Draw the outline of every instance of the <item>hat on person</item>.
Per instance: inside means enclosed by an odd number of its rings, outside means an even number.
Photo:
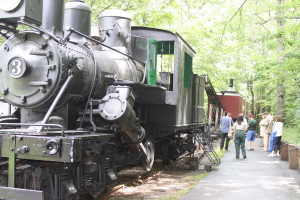
[[[249,117],[252,118],[255,116],[253,114],[249,114]]]
[[[265,112],[262,114],[267,115],[268,115],[268,112]]]

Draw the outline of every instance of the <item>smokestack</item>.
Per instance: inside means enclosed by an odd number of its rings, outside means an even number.
[[[234,91],[233,88],[233,79],[230,79],[230,82],[228,91]]]
[[[62,33],[63,28],[64,8],[64,0],[43,0],[43,14],[42,27],[47,30],[49,31],[53,31],[55,33],[57,32]]]

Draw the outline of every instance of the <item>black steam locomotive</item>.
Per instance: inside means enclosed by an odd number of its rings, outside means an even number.
[[[0,4],[0,34],[8,39],[0,48],[0,92],[2,100],[18,108],[12,115],[0,116],[0,199],[70,199],[86,193],[100,193],[104,191],[109,181],[116,179],[116,173],[126,165],[139,165],[150,171],[155,158],[167,163],[187,153],[193,153],[197,134],[204,131],[204,88],[205,80],[192,72],[194,51],[179,35],[164,30],[141,27],[131,27],[129,14],[121,11],[108,10],[99,14],[100,41],[91,37],[91,8],[81,0],[71,0],[65,4],[64,0],[15,0]]]

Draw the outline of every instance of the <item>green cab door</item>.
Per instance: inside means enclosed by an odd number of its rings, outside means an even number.
[[[147,44],[147,84],[150,85],[156,85],[156,80],[157,62],[157,43],[156,41],[152,39],[148,39]]]

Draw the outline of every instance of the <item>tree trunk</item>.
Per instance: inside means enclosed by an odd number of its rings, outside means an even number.
[[[250,114],[255,114],[255,103],[254,98],[253,83],[253,77],[251,76],[249,81],[248,82],[248,88],[251,95],[251,101],[250,110]]]
[[[284,2],[284,0],[278,0],[279,8],[277,14],[277,20],[278,40],[278,50],[277,48],[278,54],[278,59],[279,73],[277,87],[277,112],[276,114],[283,116],[284,116],[285,98],[285,91],[283,73],[284,75],[284,68],[285,56],[283,55],[284,49],[285,51],[284,44],[284,26],[285,24],[283,16],[283,8],[281,8],[281,6]]]

